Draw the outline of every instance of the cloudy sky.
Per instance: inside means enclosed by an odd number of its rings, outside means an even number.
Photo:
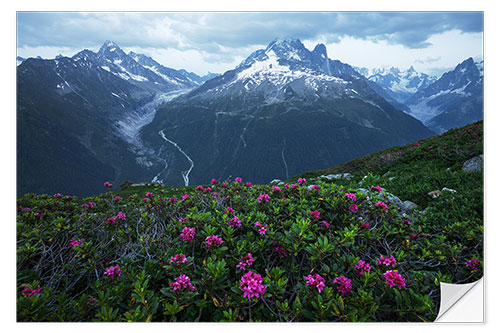
[[[256,49],[263,48],[275,38],[300,38],[308,49],[313,49],[317,43],[325,43],[329,57],[355,66],[371,68],[389,67],[393,66],[405,69],[412,65],[419,71],[439,76],[469,57],[483,59],[483,12],[165,12],[17,12],[17,54],[22,57],[34,57],[53,58],[59,54],[70,56],[85,48],[95,51],[107,40],[112,40],[125,50],[148,55],[166,66],[178,69],[182,68],[201,74],[212,72],[221,73],[234,67]]]

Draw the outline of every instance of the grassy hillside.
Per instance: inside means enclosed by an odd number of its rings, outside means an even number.
[[[207,185],[187,187],[131,187],[126,190],[82,198],[59,195],[26,195],[18,198],[17,239],[17,321],[433,321],[439,310],[439,282],[466,283],[475,281],[483,275],[483,171],[463,172],[462,167],[464,161],[483,152],[482,121],[410,145],[395,147],[325,170],[310,172],[278,185],[255,185],[239,179],[219,180]],[[351,179],[316,179],[322,175],[345,173],[351,173]],[[393,195],[419,205],[414,209],[402,209]],[[427,192],[451,188],[434,199]]]

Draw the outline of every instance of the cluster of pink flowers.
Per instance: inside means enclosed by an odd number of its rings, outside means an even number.
[[[123,199],[119,196],[115,196],[114,200],[117,201],[119,201]]]
[[[113,225],[115,224],[117,219],[122,219],[123,221],[126,217],[126,215],[122,212],[120,211],[116,216],[108,218],[105,223],[105,224],[109,225]]]
[[[410,221],[406,219],[402,219],[402,222],[408,225],[410,225]]]
[[[382,201],[378,201],[376,204],[376,207],[383,208],[381,209],[385,210],[387,209],[387,205],[383,202]]]
[[[233,218],[228,221],[228,224],[233,227],[237,227],[241,226],[242,223],[240,219],[236,216],[233,217]]]
[[[113,187],[113,184],[110,183],[106,181],[104,184],[105,187],[109,188],[109,189]]]
[[[178,263],[176,264],[184,263],[188,261],[185,255],[183,254],[176,254],[176,255],[171,257],[170,263]]]
[[[83,241],[79,240],[77,240],[74,238],[69,242],[68,246],[71,247],[75,247],[80,245],[83,244]]]
[[[217,183],[218,183],[216,179],[214,178],[211,180],[211,184],[214,185]]]
[[[354,213],[354,212],[358,211],[358,206],[356,204],[352,204],[349,206],[349,210]]]
[[[319,191],[320,190],[320,186],[318,185],[312,185],[310,189],[312,192],[312,190],[316,190]]]
[[[181,235],[183,241],[187,241],[192,242],[196,233],[195,229],[193,228],[186,227],[182,230]]]
[[[315,276],[309,275],[304,277],[308,286],[312,286],[317,288],[320,294],[325,286],[325,279],[318,274],[313,275]]]
[[[172,197],[171,199],[170,197],[168,201],[173,203],[174,204],[178,201],[174,198],[176,197]]]
[[[215,245],[219,245],[223,242],[221,238],[216,235],[213,235],[206,237],[205,241],[207,245],[209,248],[213,246],[215,243]]]
[[[81,207],[83,208],[93,208],[96,204],[93,202],[89,202],[85,204],[82,204]]]
[[[234,211],[231,207],[227,207],[226,210],[228,213],[228,214],[233,215],[234,215]]]
[[[338,284],[337,289],[343,296],[350,292],[352,289],[352,281],[344,276],[339,276],[341,277],[336,277],[333,282],[334,284]]]
[[[20,206],[17,208],[21,211],[19,212],[24,212],[26,209],[26,211],[30,211],[32,209],[25,207]]]
[[[247,253],[249,254],[245,257],[240,258],[239,264],[236,267],[242,270],[245,270],[246,268],[246,266],[250,266],[252,265],[254,260],[251,253]]]
[[[352,201],[356,201],[356,195],[353,193],[346,193],[345,196],[346,197],[352,200]]]
[[[235,180],[235,182],[240,183],[242,182],[242,178],[240,177],[236,177]]]
[[[248,182],[244,184],[246,185],[244,186],[248,187],[252,187],[252,183],[250,182]]]
[[[281,188],[278,186],[273,186],[272,191],[275,192],[281,192]]]
[[[203,191],[203,186],[202,185],[198,185],[196,188],[196,190],[199,190]]]
[[[125,219],[126,217],[126,216],[123,212],[119,211],[116,217],[116,218],[121,219]]]
[[[370,227],[371,226],[367,223],[363,222],[360,226],[361,229],[369,229]]]
[[[193,290],[196,288],[191,284],[190,279],[190,278],[183,274],[181,275],[175,279],[175,282],[170,283],[170,287],[172,287],[174,291],[178,290],[182,288],[187,289]]]
[[[267,203],[270,199],[270,196],[267,194],[261,194],[258,199],[259,203],[263,201]]]
[[[356,269],[360,270],[359,275],[361,275],[362,276],[365,271],[368,272],[372,269],[371,268],[370,264],[369,264],[362,260],[359,261],[359,262],[355,264],[355,269]]]
[[[480,268],[480,264],[478,259],[470,259],[465,262],[465,266],[466,266],[472,270],[478,270]]]
[[[37,218],[43,218],[44,215],[40,213],[36,213],[35,215],[34,213],[34,217]]]
[[[60,193],[55,193],[53,196],[53,197],[58,198],[62,196]]]
[[[311,217],[316,218],[314,219],[319,219],[320,217],[320,212],[315,210],[316,211],[313,211],[310,213]]]
[[[41,286],[39,285],[38,284],[37,288],[33,289],[27,286],[25,286],[22,292],[22,293],[24,296],[28,296],[39,295],[42,290]]]
[[[391,288],[397,285],[400,290],[402,287],[406,288],[405,279],[404,277],[395,270],[390,270],[392,271],[386,271],[383,275],[383,276],[386,280],[386,284],[388,284]]]
[[[122,272],[119,265],[115,265],[117,266],[112,266],[106,269],[104,275],[106,275],[112,279],[116,278],[115,277],[115,273],[117,276],[121,276]]]
[[[330,224],[326,221],[322,221],[321,224],[321,228],[326,229],[330,227]]]
[[[292,189],[300,187],[299,186],[299,184],[291,184],[290,187]]]
[[[255,297],[259,298],[264,294],[267,287],[262,284],[263,280],[260,274],[258,274],[250,271],[243,275],[241,279],[240,286],[242,291],[244,292],[243,297],[247,297],[249,299]]]
[[[204,192],[208,193],[212,191],[211,187],[208,187],[204,189]]]
[[[183,195],[181,199],[183,202],[187,200],[187,198],[188,200],[190,196],[188,194],[184,194],[186,195]]]
[[[259,234],[264,235],[266,233],[268,226],[265,226],[259,223],[261,222],[257,221],[255,224],[255,227],[259,228]]]
[[[380,193],[382,190],[383,189],[379,186],[371,186],[371,190],[376,191]]]
[[[383,265],[390,266],[394,267],[396,265],[396,261],[394,257],[393,256],[387,257],[385,257],[385,258],[381,255],[378,261],[378,265]]]
[[[298,180],[298,184],[301,185],[306,183],[307,182],[305,178],[299,178]]]
[[[152,192],[148,192],[144,195],[148,198],[153,198],[153,193]]]

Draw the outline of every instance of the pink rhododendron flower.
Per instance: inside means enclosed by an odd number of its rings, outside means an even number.
[[[25,286],[22,292],[23,295],[25,296],[29,296],[38,295],[41,293],[42,289],[40,285],[38,285],[37,288],[33,289],[27,286]]]
[[[320,212],[315,210],[316,211],[313,211],[310,213],[311,217],[316,218],[314,219],[319,219],[320,217]]]
[[[190,196],[188,194],[184,194],[186,195],[183,195],[181,199],[183,202],[187,200],[187,198],[188,200]]]
[[[176,255],[171,257],[170,263],[178,263],[176,264],[184,263],[188,261],[185,255],[183,254],[176,254]]]
[[[211,191],[212,191],[211,187],[208,187],[203,190],[207,193]]]
[[[173,196],[171,199],[170,197],[168,201],[173,203],[174,204],[177,202],[175,198]]]
[[[288,190],[289,184],[285,184],[284,187],[286,190],[287,188]]]
[[[416,234],[410,234],[409,237],[410,240],[413,240],[418,238],[420,236]]]
[[[385,257],[385,258],[381,255],[378,261],[378,265],[383,265],[390,266],[394,267],[396,265],[396,261],[394,257],[393,256],[387,257]]]
[[[260,274],[259,274],[250,271],[242,276],[240,284],[241,290],[244,292],[243,297],[247,297],[249,299],[255,297],[259,298],[264,294],[267,287],[262,284],[263,280]]]
[[[371,226],[367,223],[362,223],[360,227],[362,229],[369,229],[370,227]]]
[[[148,201],[148,198],[143,198],[142,202],[143,201],[145,203],[149,202]]]
[[[298,184],[301,185],[306,183],[307,182],[305,178],[299,178],[298,180]]]
[[[203,186],[202,185],[198,185],[196,188],[196,190],[203,190]]]
[[[116,222],[116,217],[110,217],[106,220],[105,224],[110,225],[114,225]]]
[[[151,198],[153,197],[153,193],[151,192],[147,192],[145,195],[146,197]]]
[[[76,247],[84,243],[80,240],[76,240],[74,237],[69,243],[68,246],[71,247]]]
[[[385,210],[387,209],[387,205],[383,202],[382,201],[378,201],[376,204],[376,207],[383,208],[381,209]]]
[[[37,213],[33,215],[35,216],[33,217],[38,218],[43,218],[43,214],[39,213]]]
[[[313,275],[315,276],[309,275],[304,277],[308,286],[312,286],[317,288],[320,294],[325,286],[325,279],[318,274]]]
[[[182,230],[181,235],[181,236],[184,242],[185,241],[192,242],[196,233],[195,229],[187,227],[186,227]]]
[[[263,201],[267,203],[270,199],[270,196],[267,194],[261,194],[258,199],[259,203]]]
[[[410,221],[406,219],[402,219],[402,222],[408,225],[410,225]]]
[[[233,227],[237,227],[241,226],[241,222],[242,223],[240,219],[236,216],[233,217],[233,218],[228,221],[228,224]]]
[[[326,229],[330,227],[330,224],[326,221],[322,221],[321,223],[321,227],[324,229]]]
[[[352,200],[352,201],[356,201],[356,195],[353,193],[346,193],[345,196],[346,197]]]
[[[252,187],[252,183],[250,182],[248,182],[244,185],[247,187]]]
[[[320,186],[318,185],[312,185],[311,189],[312,190],[310,191],[315,190],[319,191],[320,190]]]
[[[62,196],[60,193],[57,193],[53,195],[53,197],[58,198]]]
[[[255,227],[260,228],[259,231],[260,234],[263,235],[266,233],[268,227],[266,226],[264,226],[257,221],[255,224]]]
[[[222,187],[226,188],[227,186],[227,184],[226,183],[222,183]]]
[[[115,265],[117,266],[112,266],[106,269],[104,275],[106,275],[112,279],[116,278],[115,277],[115,273],[117,276],[121,276],[122,272],[119,265]]]
[[[480,266],[479,260],[474,258],[474,259],[467,260],[465,263],[465,267],[466,266],[472,270],[477,270],[481,267]]]
[[[117,201],[119,201],[123,199],[119,196],[115,196],[114,200]]]
[[[226,210],[228,213],[228,214],[233,215],[234,215],[234,211],[231,207],[227,207]]]
[[[376,191],[380,193],[382,190],[383,189],[379,186],[371,186],[371,190]]]
[[[214,177],[211,181],[212,186],[213,185],[217,183],[217,181]]]
[[[281,192],[281,190],[279,186],[273,186],[272,191],[275,192]]]
[[[206,237],[205,241],[207,245],[209,248],[213,246],[214,245],[219,245],[223,243],[222,239],[216,235],[212,235],[207,237]]]
[[[358,211],[358,206],[356,204],[352,204],[349,206],[349,210],[354,213],[354,212]]]
[[[175,282],[173,282],[169,285],[173,288],[174,291],[184,288],[185,289],[194,290],[195,288],[191,283],[189,277],[187,277],[187,276],[183,274],[181,275],[175,279]]]
[[[337,288],[338,292],[339,292],[344,296],[352,290],[352,281],[344,276],[339,276],[341,277],[336,277],[333,282],[334,284],[338,284]]]
[[[123,212],[119,211],[116,217],[116,218],[121,219],[125,219],[126,217],[126,216]]]
[[[235,180],[235,182],[240,183],[241,183],[242,179],[241,177],[236,177]]]
[[[113,184],[110,183],[106,181],[104,184],[105,187],[109,188],[113,187]]]
[[[355,269],[356,269],[360,270],[359,275],[361,275],[362,276],[365,271],[368,272],[372,269],[371,268],[370,264],[369,264],[362,260],[359,261],[359,262],[355,264]]]
[[[402,287],[406,288],[405,279],[404,277],[395,270],[390,270],[392,271],[386,271],[383,275],[383,276],[386,280],[386,284],[388,284],[391,288],[397,285],[400,290]]]
[[[246,266],[250,266],[252,265],[254,260],[251,253],[247,253],[249,254],[245,257],[240,258],[239,264],[236,267],[240,269],[241,270],[245,270],[246,268]]]
[[[297,184],[291,184],[290,187],[292,189],[297,188],[300,186]]]

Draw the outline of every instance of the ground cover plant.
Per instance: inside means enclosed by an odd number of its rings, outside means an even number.
[[[327,170],[311,172],[281,184],[256,185],[242,179],[214,180],[209,184],[190,187],[131,187],[114,192],[115,185],[105,183],[106,193],[84,198],[58,194],[44,195],[27,194],[17,199],[17,321],[368,321],[433,321],[439,311],[439,282],[468,283],[479,279],[483,273],[483,171],[466,172],[461,169],[463,161],[483,152],[482,121],[408,146],[396,147]],[[394,195],[417,204],[418,208],[407,211],[395,204]],[[350,179],[324,179],[321,175],[350,172]],[[444,187],[452,188],[434,199],[427,193]]]

